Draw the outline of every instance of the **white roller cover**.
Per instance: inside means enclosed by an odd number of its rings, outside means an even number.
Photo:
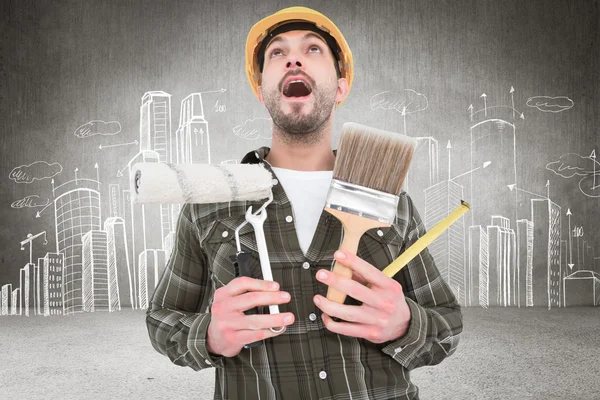
[[[141,162],[134,165],[131,170],[131,179],[130,184],[133,203],[212,203],[238,201],[256,201],[268,198],[273,184],[271,173],[260,164],[189,164],[145,163]]]

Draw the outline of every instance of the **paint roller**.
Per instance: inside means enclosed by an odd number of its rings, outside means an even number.
[[[259,209],[263,223],[266,216],[265,206],[272,201],[272,191],[273,181],[271,173],[261,164],[186,164],[152,163],[142,162],[133,165],[130,184],[133,202],[139,204],[195,203],[200,204],[240,201],[257,201],[268,198],[267,202]],[[262,272],[265,279],[272,280],[272,276],[262,225],[258,226],[253,223],[255,230]],[[250,255],[241,251],[238,234],[239,229],[244,223],[236,231],[236,241],[238,248],[234,261],[242,276],[252,276]],[[278,305],[269,305],[270,314],[279,313]],[[247,348],[258,346],[263,342],[259,341],[244,346]],[[256,314],[258,309],[254,308],[244,312],[248,315]],[[251,206],[246,215],[246,221],[252,221],[251,210]],[[271,328],[272,332],[281,333],[284,327]]]
[[[273,184],[271,174],[262,164],[178,164],[141,162],[133,165],[131,172],[131,179],[130,183],[133,202],[138,204],[145,203],[158,203],[162,204],[177,203],[198,203],[202,204],[223,202],[244,201],[256,201],[269,198]]]

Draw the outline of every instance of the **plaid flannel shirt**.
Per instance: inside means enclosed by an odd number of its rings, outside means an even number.
[[[327,212],[322,213],[313,239],[306,255],[302,252],[297,238],[292,207],[280,183],[273,186],[274,201],[267,207],[267,218],[264,227],[274,280],[280,283],[280,289],[291,293],[291,301],[279,306],[281,312],[293,312],[296,321],[282,334],[266,340],[258,347],[245,348],[235,357],[216,356],[207,352],[206,341],[207,329],[211,320],[211,306],[215,290],[233,280],[239,274],[231,258],[236,252],[234,229],[244,221],[245,212],[251,204],[255,211],[263,202],[241,202],[183,205],[178,219],[176,237],[171,256],[156,288],[145,321],[153,347],[177,365],[190,367],[196,370],[215,367],[215,399],[418,399],[418,388],[410,381],[410,371],[417,367],[438,364],[456,350],[462,328],[462,313],[454,294],[441,276],[427,247],[394,277],[402,286],[411,314],[411,321],[407,332],[403,337],[378,345],[363,339],[332,333],[322,324],[321,313],[312,300],[316,293],[326,296],[327,286],[317,281],[315,275],[320,268],[332,269],[334,262],[333,254],[341,244],[342,230],[341,223]],[[396,221],[391,227],[366,231],[360,242],[357,255],[381,270],[426,232],[422,221],[408,194],[401,192]],[[241,250],[251,252],[253,277],[262,278],[256,243],[251,225],[247,224],[240,231]],[[265,158],[269,151],[267,146],[247,154],[241,163],[262,163],[274,174]],[[348,296],[345,304],[361,304]]]

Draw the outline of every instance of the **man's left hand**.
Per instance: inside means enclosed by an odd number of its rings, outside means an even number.
[[[399,338],[405,335],[410,323],[411,313],[400,284],[369,263],[353,254],[337,250],[334,256],[337,261],[353,270],[353,279],[347,278],[323,269],[317,272],[317,280],[361,302],[361,306],[340,304],[319,295],[314,296],[313,301],[323,311],[322,320],[327,329],[338,334],[363,338],[374,343],[381,343]],[[349,322],[336,322],[330,317],[336,317]],[[370,287],[365,286],[370,283]]]

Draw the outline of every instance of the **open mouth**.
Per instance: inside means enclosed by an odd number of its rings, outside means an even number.
[[[295,79],[287,82],[283,89],[283,95],[288,98],[303,98],[308,96],[312,93],[312,89],[308,83],[303,80],[299,79]]]

